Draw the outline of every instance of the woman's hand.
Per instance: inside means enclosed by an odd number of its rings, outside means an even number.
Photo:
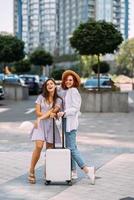
[[[42,118],[45,118],[43,119],[48,118],[49,118],[51,114],[53,109],[50,109],[50,110],[43,114]]]
[[[50,114],[50,118],[55,118],[56,117],[56,113],[51,112]]]
[[[58,112],[57,115],[58,118],[63,117],[65,113],[66,112]]]

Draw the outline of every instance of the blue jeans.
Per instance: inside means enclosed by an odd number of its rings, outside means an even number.
[[[76,168],[76,162],[80,168],[83,168],[85,165],[85,163],[82,158],[79,151],[78,152],[76,141],[76,130],[73,130],[69,132],[65,132],[65,137],[66,147],[70,149],[71,151],[71,166],[72,170],[75,170]]]

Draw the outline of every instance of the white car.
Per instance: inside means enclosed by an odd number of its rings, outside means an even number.
[[[23,74],[19,76],[22,80],[23,78],[24,83],[27,85],[28,85],[30,95],[31,94],[39,94],[40,90],[40,86],[39,77],[38,75],[27,74]]]
[[[24,80],[21,78],[16,74],[12,74],[8,75],[5,75],[5,77],[3,81],[4,83],[11,84],[16,84],[24,86],[25,84]]]

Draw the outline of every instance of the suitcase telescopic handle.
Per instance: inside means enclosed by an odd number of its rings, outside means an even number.
[[[55,148],[55,119],[53,117],[53,148]]]
[[[66,118],[62,117],[62,148],[65,148],[64,139],[65,126],[66,124],[65,123],[65,119]]]
[[[65,124],[65,118],[62,117],[62,148],[65,148],[64,136]],[[55,120],[53,117],[53,148],[55,148]]]

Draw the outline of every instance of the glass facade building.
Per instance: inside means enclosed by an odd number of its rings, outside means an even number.
[[[73,49],[70,47],[69,38],[77,26],[82,22],[86,22],[87,20],[92,18],[96,20],[104,20],[108,22],[113,22],[116,26],[121,32],[124,38],[124,39],[128,38],[129,4],[129,0],[14,0],[14,33],[25,42],[26,52],[32,52],[36,47],[40,46],[54,54],[59,54],[61,55],[66,54],[70,54],[74,53]]]
[[[128,24],[129,4],[129,0],[96,0],[96,20],[105,20],[105,21],[114,23],[118,29],[119,30],[120,30],[125,40],[126,39],[128,38]]]
[[[93,0],[71,0],[59,0],[59,53],[62,54],[69,54],[73,53],[73,51],[70,47],[69,40],[69,36],[70,38],[71,34],[80,23],[81,22],[86,22],[88,18],[95,18],[95,1]]]
[[[96,20],[104,20],[108,22],[111,22],[113,17],[113,4],[112,0],[96,0]]]
[[[14,33],[25,42],[25,46],[26,52],[30,52],[34,50],[36,48],[41,46],[42,47],[48,51],[54,52],[56,47],[57,29],[57,5],[56,0],[14,0]]]
[[[128,24],[129,4],[129,0],[78,0],[59,0],[59,50],[60,54],[69,54],[73,52],[74,51],[70,48],[69,39],[69,38],[73,31],[79,24],[81,22],[86,22],[87,20],[92,18],[96,20],[104,20],[108,22],[111,22],[115,24],[118,30],[120,30],[125,40],[126,39],[128,38]]]

